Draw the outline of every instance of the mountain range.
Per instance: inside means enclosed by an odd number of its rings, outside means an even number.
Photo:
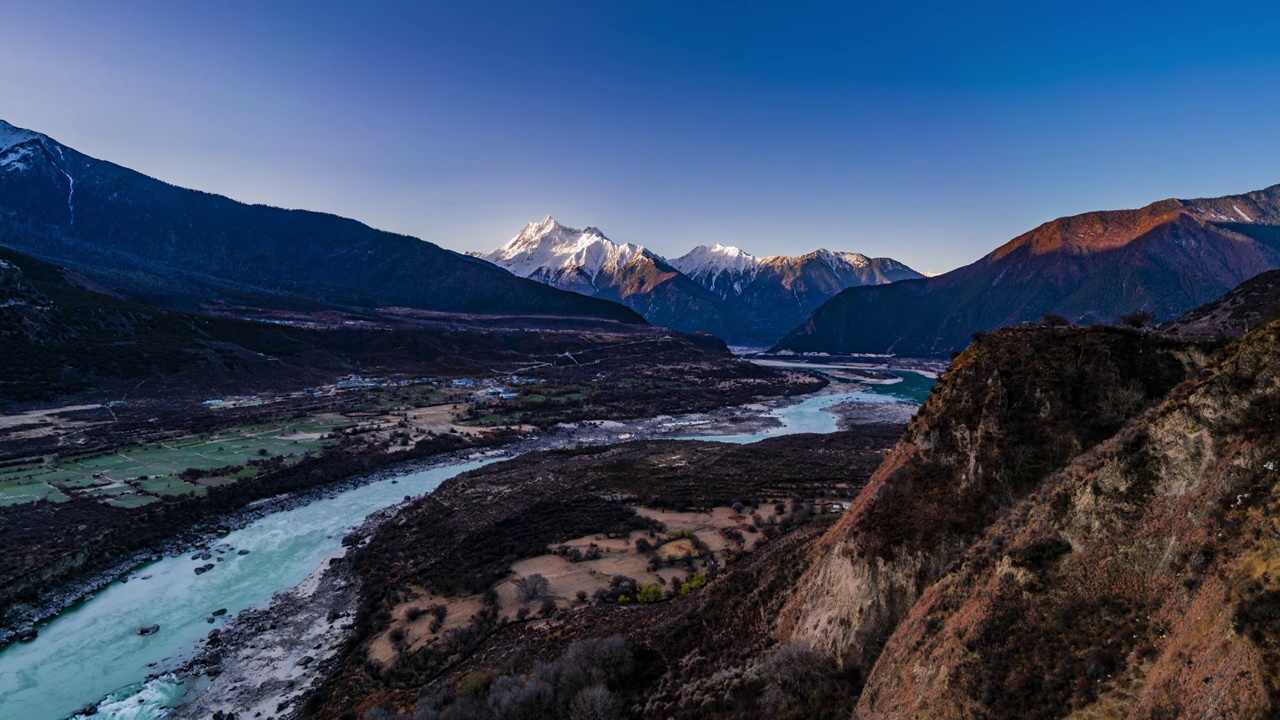
[[[973,334],[1039,319],[1051,312],[1075,323],[1107,322],[1139,310],[1165,322],[1220,296],[1254,275],[1280,267],[1280,186],[1220,198],[1163,200],[1139,209],[1095,212],[1056,219],[1021,235],[968,266],[928,279],[895,260],[822,249],[802,256],[756,257],[731,246],[702,246],[671,260],[638,245],[614,243],[597,228],[569,229],[549,217],[525,227],[512,241],[489,254],[472,258],[412,237],[385,232],[335,215],[241,203],[222,196],[181,188],[81,153],[42,134],[0,121],[0,245],[70,269],[101,288],[133,300],[184,311],[241,313],[242,307],[303,310],[402,308],[454,316],[526,316],[557,323],[573,318],[657,324],[681,331],[704,331],[741,346],[774,343],[777,351],[945,356],[966,346]]]
[[[831,299],[777,345],[776,350],[840,353],[892,353],[909,356],[944,356],[965,347],[974,333],[1041,319],[1045,313],[1059,314],[1076,323],[1108,322],[1130,312],[1147,311],[1163,322],[1216,298],[1248,278],[1280,266],[1280,189],[1280,184],[1260,191],[1209,199],[1160,201],[1136,210],[1092,212],[1048,222],[1004,245],[974,263],[939,276],[883,286],[850,288]]]
[[[399,306],[445,313],[591,317],[634,323],[642,321],[636,313],[619,305],[516,278],[488,264],[415,238],[381,231],[355,221],[323,213],[244,204],[222,196],[176,187],[121,166],[87,156],[44,135],[0,121],[0,244],[69,267],[113,290],[135,299],[187,310],[213,305],[378,307]]]
[[[704,331],[739,344],[769,344],[805,320],[814,309],[845,288],[924,277],[896,260],[821,249],[802,256],[755,257],[733,246],[699,246],[679,258],[667,259],[640,245],[613,242],[596,227],[568,228],[547,215],[542,221],[526,225],[510,242],[489,253],[475,255],[518,275],[566,290],[619,302],[642,314],[649,322],[683,331]]]

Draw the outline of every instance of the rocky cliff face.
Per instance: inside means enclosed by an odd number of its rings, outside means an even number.
[[[1029,327],[1002,331],[983,338],[957,359],[897,445],[840,522],[827,535],[818,551],[821,555],[782,615],[779,632],[784,638],[804,640],[832,656],[847,670],[870,671],[882,648],[925,591],[995,521],[1034,491],[1045,478],[1120,429],[1123,423],[1164,396],[1191,371],[1200,357],[1181,343],[1116,329],[1060,329]]]
[[[1015,717],[1272,717],[1280,684],[1280,629],[1274,620],[1280,613],[1280,537],[1276,533],[1279,439],[1273,429],[1280,416],[1280,324],[1250,335],[1199,377],[1180,386],[1165,401],[1042,482],[1038,488],[985,530],[924,593],[890,639],[874,666],[858,707],[858,717]]]
[[[961,355],[845,517],[822,539],[809,570],[781,615],[780,639],[802,639],[866,679],[853,716],[860,718],[1275,717],[1280,705],[1280,434],[1280,320],[1228,344],[1191,342],[1169,334],[1028,326],[982,336]],[[1195,338],[1220,319],[1274,317],[1270,278],[1265,278],[1174,323]]]

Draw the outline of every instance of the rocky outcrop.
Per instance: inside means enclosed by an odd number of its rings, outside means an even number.
[[[921,596],[873,666],[858,706],[857,717],[1271,717],[1277,710],[1280,658],[1280,543],[1275,520],[1280,510],[1280,437],[1273,431],[1280,416],[1280,324],[1248,336],[1205,373],[1174,390],[1168,399],[1059,471],[982,532]]]
[[[1263,273],[1243,283],[1220,298],[1185,314],[1181,317],[1162,326],[1163,331],[1185,338],[1202,338],[1239,337],[1251,331],[1264,327],[1271,322],[1280,318],[1280,270]]]
[[[1036,489],[1044,478],[1119,430],[1123,423],[1166,395],[1203,359],[1192,347],[1140,333],[1108,328],[1084,329],[1029,327],[1002,331],[981,338],[953,364],[903,436],[840,522],[827,534],[817,551],[820,555],[780,617],[779,634],[785,639],[805,641],[835,658],[847,671],[870,671],[883,646],[926,589],[1001,515]]]

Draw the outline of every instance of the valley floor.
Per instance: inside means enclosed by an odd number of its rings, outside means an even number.
[[[691,352],[676,341],[671,354],[631,348],[621,355],[605,347],[606,362],[542,368],[537,375],[496,375],[483,370],[472,376],[445,378],[348,376],[306,391],[182,401],[168,397],[32,408],[0,418],[0,588],[0,643],[34,621],[74,601],[82,578],[91,586],[122,563],[219,531],[229,518],[251,504],[286,496],[296,499],[377,470],[468,448],[492,447],[571,426],[589,438],[610,435],[609,427],[582,425],[586,418],[604,421],[703,411],[821,389],[825,382],[804,374],[764,370],[716,353]],[[637,428],[636,433],[661,433],[659,422]]]
[[[387,609],[386,626],[365,627],[369,613],[353,604],[347,589],[362,582],[362,603],[385,589],[369,570],[382,577],[398,555],[362,547],[355,558],[331,563],[324,576],[331,593],[286,593],[267,610],[238,619],[189,669],[215,675],[209,682],[194,683],[195,696],[178,716],[280,704],[280,717],[290,716],[327,675],[340,678],[351,671],[351,643],[366,640],[358,654],[382,666],[396,665],[405,657],[432,656],[456,637],[474,631],[478,618],[495,613],[482,641],[438,660],[455,669],[439,677],[455,677],[477,657],[504,653],[513,633],[585,633],[596,632],[600,612],[617,621],[598,601],[625,581],[667,604],[698,594],[708,577],[734,565],[786,536],[790,548],[808,527],[823,527],[841,512],[896,436],[914,406],[904,403],[852,402],[834,406],[844,430],[831,435],[782,436],[743,446],[698,442],[645,442],[652,427],[671,428],[672,420],[608,424],[612,437],[574,432],[579,452],[533,452],[450,481],[430,498],[460,510],[448,537],[465,542],[464,566],[445,573],[456,578],[493,571],[493,585],[460,592],[407,585]],[[519,551],[523,559],[485,571],[483,546],[513,532],[508,520],[531,505],[539,508],[527,532],[562,539]],[[694,419],[705,433],[768,426],[767,405],[757,405],[695,418],[680,418],[676,428]],[[616,498],[615,512],[600,508],[573,511],[564,517],[551,499],[595,494],[605,485]],[[522,577],[545,576],[549,584],[537,603],[521,601],[518,591]],[[604,531],[614,513],[633,517],[640,528],[624,532]],[[416,546],[455,547],[454,539],[405,536]],[[328,618],[327,631],[302,645],[292,639],[313,632],[321,616]],[[380,543],[377,529],[391,514],[369,523],[359,534]],[[420,501],[395,514],[397,528],[420,511]],[[759,506],[748,510],[737,505],[739,496]],[[604,448],[619,435],[631,442]],[[304,655],[315,657],[300,668],[296,663]],[[570,526],[589,531],[573,538]],[[286,670],[294,682],[277,682]],[[761,492],[775,497],[766,505]]]

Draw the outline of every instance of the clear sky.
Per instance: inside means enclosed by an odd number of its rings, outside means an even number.
[[[50,134],[70,146],[175,183],[250,201],[333,212],[461,250],[491,249],[543,214],[675,257],[695,244],[732,243],[756,254],[801,253],[820,246],[895,257],[921,270],[943,271],[974,260],[1017,234],[1053,217],[1096,209],[1139,206],[1160,198],[1228,194],[1280,183],[1280,11],[1271,3],[1053,3],[563,2],[179,2],[0,2],[0,118]]]

